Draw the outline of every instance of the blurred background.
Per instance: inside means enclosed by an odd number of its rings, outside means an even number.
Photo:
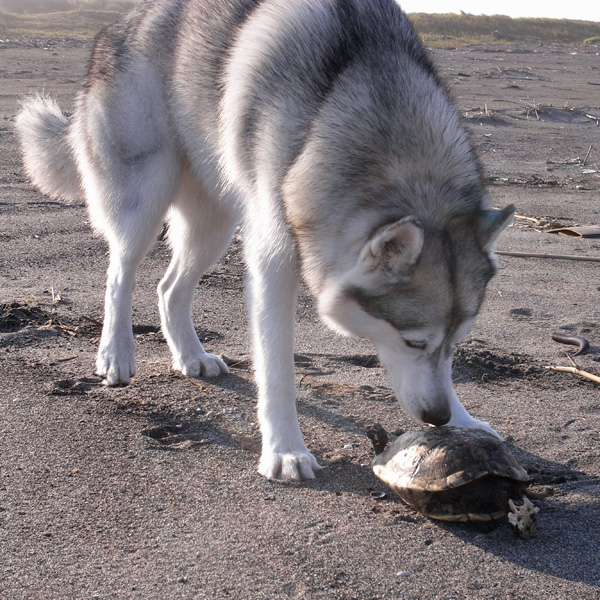
[[[600,43],[600,1],[573,3],[550,2],[546,0],[504,0],[500,5],[473,0],[401,0],[400,4],[409,15],[415,27],[428,45],[435,47],[454,47],[467,44],[495,42],[510,44],[516,42]],[[118,19],[120,15],[136,4],[138,0],[0,0],[0,39],[66,37],[85,39],[92,39],[102,27]]]

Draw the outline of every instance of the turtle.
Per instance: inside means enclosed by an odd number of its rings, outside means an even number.
[[[391,446],[381,452],[387,436],[383,430],[373,426],[367,432],[379,454],[373,460],[373,472],[396,492],[405,503],[431,518],[446,521],[468,521],[479,522],[492,521],[503,517],[509,512],[509,500],[521,500],[526,492],[526,485],[529,480],[528,475],[503,441],[487,431],[449,426],[432,427],[408,432],[399,436]]]

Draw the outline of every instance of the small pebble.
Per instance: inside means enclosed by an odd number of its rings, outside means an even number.
[[[347,449],[351,449],[353,448],[352,444],[347,444],[342,448]]]
[[[382,499],[386,498],[386,493],[382,491],[371,491],[370,494],[371,497],[375,499]]]
[[[397,577],[409,577],[410,575],[410,573],[405,571],[401,571],[397,573]]]

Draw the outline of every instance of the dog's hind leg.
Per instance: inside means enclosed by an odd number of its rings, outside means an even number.
[[[133,61],[117,61],[104,44],[99,42],[92,62],[87,89],[79,96],[78,104],[69,133],[86,197],[92,226],[108,241],[110,254],[105,301],[104,323],[96,363],[97,373],[104,377],[108,385],[128,384],[135,371],[135,358],[131,311],[136,268],[154,242],[176,191],[176,186],[181,170],[181,159],[170,127],[162,77],[154,65],[141,57]]]
[[[113,151],[107,150],[108,144],[102,145],[100,139],[97,145],[104,153],[104,161],[95,160],[94,156],[82,157],[87,163],[83,165],[84,183],[92,225],[108,242],[110,255],[106,287],[103,328],[96,361],[96,372],[104,378],[107,385],[112,386],[129,384],[131,376],[135,375],[135,348],[132,327],[132,298],[137,267],[155,241],[172,198],[180,167],[179,157],[170,146],[159,147],[153,152],[127,160]]]
[[[146,159],[144,165],[136,165],[136,173],[120,186],[113,169],[110,194],[111,202],[89,202],[91,215],[95,225],[108,241],[110,255],[106,287],[103,329],[96,360],[96,372],[105,378],[105,383],[110,386],[128,384],[135,373],[135,347],[132,329],[132,297],[135,284],[135,275],[138,265],[156,240],[173,194],[176,166],[172,156],[156,156]],[[108,187],[100,185],[100,189]]]
[[[196,377],[213,377],[230,371],[220,358],[205,351],[194,328],[191,311],[194,293],[202,274],[223,255],[230,243],[237,223],[235,212],[228,207],[225,201],[219,202],[205,191],[191,173],[185,172],[176,198],[170,210],[168,236],[173,252],[172,260],[164,277],[158,287],[159,305],[163,332],[173,355],[173,367],[186,375]]]

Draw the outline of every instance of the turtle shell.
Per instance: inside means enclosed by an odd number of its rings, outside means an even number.
[[[520,499],[528,476],[503,441],[483,430],[443,426],[404,433],[389,447],[373,460],[373,470],[377,476],[395,490],[405,502],[431,518],[458,521],[486,521],[501,518],[508,512],[508,499]]]

